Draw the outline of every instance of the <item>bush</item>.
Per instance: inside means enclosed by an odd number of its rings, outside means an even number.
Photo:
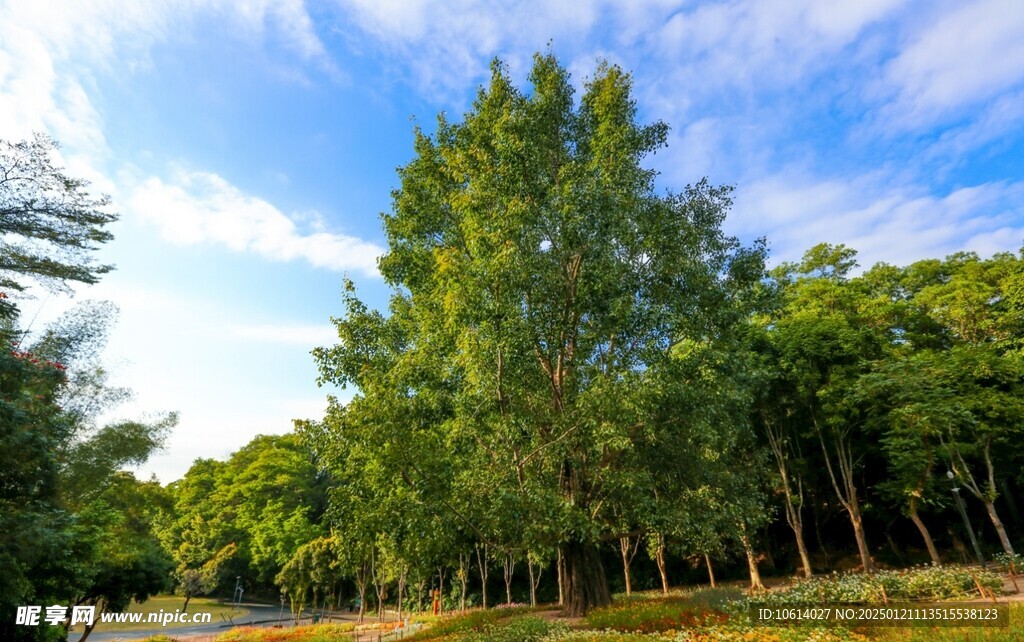
[[[475,610],[463,613],[438,617],[429,616],[413,618],[417,621],[425,623],[429,627],[407,639],[411,641],[436,639],[449,635],[464,634],[483,631],[500,620],[528,612],[530,607],[508,607],[500,609]]]
[[[1017,575],[1024,574],[1024,556],[1017,554],[1009,554],[1004,552],[996,554],[993,559],[995,564],[1006,572]]]
[[[868,637],[839,627],[817,628],[788,628],[757,626],[722,625],[680,632],[672,642],[868,642]]]
[[[632,601],[594,610],[583,619],[588,626],[598,629],[623,632],[653,633],[677,630],[684,627],[698,626],[724,621],[726,617],[722,611],[702,605],[693,605],[687,597],[678,597]]]
[[[941,600],[968,597],[979,597],[978,584],[988,590],[999,594],[1002,590],[1003,582],[1000,576],[990,571],[970,568],[949,566],[922,566],[903,570],[882,571],[874,574],[847,574],[818,577],[799,581],[793,586],[786,589],[751,598],[748,603],[757,606],[778,606],[814,603],[847,604],[879,604],[894,601]]]

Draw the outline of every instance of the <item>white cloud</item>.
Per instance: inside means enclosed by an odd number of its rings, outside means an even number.
[[[301,0],[192,0],[181,3],[141,0],[126,3],[119,0],[82,0],[74,2],[38,0],[0,4],[0,138],[25,138],[35,131],[47,131],[77,154],[87,155],[93,165],[100,166],[108,153],[101,119],[85,88],[93,86],[96,71],[124,73],[149,66],[149,49],[187,28],[194,18],[211,14],[225,19],[234,27],[228,31],[262,40],[273,34],[303,60],[315,60],[330,71],[332,66]]]
[[[370,38],[369,45],[393,55],[399,65],[406,68],[410,81],[419,89],[443,102],[462,99],[465,89],[486,75],[489,60],[496,55],[505,60],[514,74],[527,68],[529,56],[545,47],[552,38],[559,44],[584,42],[591,31],[602,24],[600,9],[606,4],[596,0],[583,0],[575,2],[519,2],[508,0],[502,2],[429,0],[417,2],[398,0],[337,0],[347,15]]]
[[[156,225],[167,240],[182,245],[209,243],[224,245],[234,251],[250,252],[271,260],[288,261],[301,258],[314,266],[338,271],[353,270],[372,276],[377,275],[376,260],[384,251],[381,247],[353,236],[316,230],[303,234],[294,220],[266,201],[243,193],[218,175],[212,173],[176,171],[170,183],[152,176],[134,188],[128,202],[132,214]]]
[[[808,249],[819,242],[843,243],[859,251],[860,265],[867,267],[879,261],[902,264],[925,258],[940,257],[963,249],[985,254],[1019,249],[1024,241],[1024,224],[1017,215],[1024,203],[1024,183],[990,183],[955,189],[944,195],[935,195],[920,187],[889,185],[881,172],[859,176],[849,180],[823,180],[794,170],[761,180],[739,190],[736,209],[727,226],[734,233],[742,232],[745,236],[766,235],[771,244],[773,261],[796,260]]]
[[[884,81],[896,93],[893,103],[887,107],[884,117],[903,127],[918,128],[930,126],[939,118],[955,116],[955,110],[964,106],[981,103],[1004,91],[1024,85],[1024,4],[1016,0],[985,0],[955,5],[955,9],[939,16],[919,32],[885,68]]]
[[[823,3],[812,0],[796,0],[703,3],[677,12],[659,25],[652,25],[650,56],[674,69],[666,86],[692,94],[717,95],[725,88],[751,89],[757,87],[783,89],[805,78],[810,72],[836,62],[835,55],[856,41],[866,28],[887,18],[905,0],[883,0],[849,3]]]
[[[938,141],[929,147],[925,155],[929,159],[945,160],[948,166],[955,167],[964,164],[969,153],[989,144],[998,144],[1014,131],[1024,126],[1024,90],[999,97],[987,106],[976,118],[961,126],[949,129],[940,136]]]

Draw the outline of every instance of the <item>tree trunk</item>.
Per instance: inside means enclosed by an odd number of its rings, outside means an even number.
[[[862,520],[862,516],[859,508],[859,504],[853,502],[848,510],[849,515],[853,526],[855,537],[862,563],[864,571],[868,573],[874,572],[874,566],[871,559]]]
[[[383,582],[375,586],[377,601],[377,615],[379,621],[383,622],[385,618],[385,612],[384,603],[386,596],[386,591],[387,585]]]
[[[655,559],[662,585],[663,594],[667,595],[669,591],[665,555],[664,537],[660,532],[657,536],[657,547],[655,553]]]
[[[187,610],[189,602],[192,596],[190,592],[185,595],[185,599],[184,604],[182,610],[183,613],[187,613]]]
[[[768,420],[764,419],[765,432],[777,465],[784,493],[784,505],[787,522],[794,534],[803,571],[805,577],[810,578],[813,574],[803,534],[802,510],[804,490],[802,479],[798,474],[796,478],[796,498],[790,484],[790,474],[788,469],[787,440],[781,431],[777,432]]]
[[[481,554],[481,547],[476,547],[476,552],[481,580],[482,590],[482,608],[487,609],[487,586],[488,570],[486,561],[487,553],[487,548],[485,545]]]
[[[564,545],[565,579],[565,597],[564,614],[570,617],[584,617],[592,608],[610,605],[612,600],[598,548],[593,543],[571,540]]]
[[[366,605],[365,603],[366,589],[367,587],[365,583],[358,586],[360,597],[360,604],[358,618],[358,622],[361,623],[364,621],[365,609]]]
[[[996,511],[994,503],[986,499],[984,502],[985,507],[999,537],[1000,541],[1005,553],[1012,556],[1016,555],[1003,524]]]
[[[530,586],[530,603],[531,607],[535,607],[537,605],[536,594],[536,590],[539,579],[535,574],[533,561],[529,554],[527,556],[528,574]]]
[[[445,570],[443,566],[438,566],[439,576],[439,614],[444,614],[444,594],[443,590],[444,586]]]
[[[397,603],[398,611],[398,619],[400,622],[403,618],[403,601],[407,580],[408,570],[407,568],[403,568],[398,577],[398,605]]]
[[[833,440],[836,453],[836,460],[840,475],[838,481],[832,463],[832,458],[826,445],[823,432],[817,421],[812,416],[812,420],[818,433],[829,477],[840,503],[849,514],[864,571],[868,573],[875,572],[865,534],[859,502],[854,469],[855,461],[847,435],[843,434],[835,434]]]
[[[744,534],[740,537],[748,563],[748,567],[750,576],[751,591],[763,591],[765,588],[762,582],[758,566],[758,561],[748,536]]]
[[[708,571],[710,586],[712,588],[716,588],[716,581],[711,560],[709,555],[705,554],[704,557],[706,565]]]
[[[917,512],[915,504],[911,503],[908,507],[908,516],[913,522],[918,529],[923,539],[932,562],[937,565],[941,564],[941,560],[938,553],[932,538],[927,528]]]
[[[566,579],[564,558],[562,548],[559,546],[557,553],[556,568],[557,572],[558,594],[558,604],[561,608],[565,603],[565,583]]]
[[[84,626],[82,637],[77,642],[85,642],[100,621],[102,615],[106,608],[106,605],[104,601],[100,601],[95,605],[96,607],[93,622]]]
[[[503,565],[504,578],[506,589],[506,605],[512,605],[511,590],[511,585],[513,577],[515,565],[515,560],[513,554],[509,553],[505,553]]]
[[[631,537],[626,537],[620,538],[619,542],[624,571],[625,585],[626,594],[631,596],[631,563],[637,551],[641,537],[637,537],[636,545],[631,548]]]
[[[804,540],[801,525],[801,528],[795,530],[795,536],[803,572],[805,577],[808,578],[812,577],[813,573],[808,551]]]
[[[466,598],[468,579],[468,573],[471,562],[470,554],[459,552],[459,565],[458,578],[460,582],[460,612],[465,612],[466,608]]]

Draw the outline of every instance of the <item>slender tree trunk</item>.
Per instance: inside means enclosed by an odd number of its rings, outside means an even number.
[[[506,589],[506,605],[512,605],[511,588],[515,565],[515,560],[512,553],[507,553],[504,557],[503,566],[504,578]]]
[[[562,548],[559,546],[557,553],[556,568],[557,572],[558,594],[558,605],[562,608],[565,604],[565,586],[566,578],[564,558]]]
[[[832,458],[826,445],[823,432],[815,419],[814,423],[817,430],[830,480],[841,504],[848,513],[854,532],[856,542],[864,571],[868,573],[874,572],[874,567],[863,526],[863,518],[859,504],[854,467],[854,459],[846,435],[834,435],[834,444],[836,451],[836,459],[840,474],[838,480],[832,464]]]
[[[631,546],[631,537],[624,537],[619,539],[619,546],[623,564],[625,583],[626,596],[631,595],[631,564],[638,549],[641,537],[638,535],[635,546]]]
[[[398,580],[398,618],[400,622],[403,618],[403,599],[405,596],[405,591],[407,580],[408,570],[407,568],[403,568],[399,575]]]
[[[705,554],[704,557],[709,577],[710,588],[716,588],[716,581],[712,564],[711,560],[708,554]]]
[[[471,562],[469,554],[460,552],[459,557],[459,567],[458,578],[460,582],[460,611],[465,613],[466,607],[466,598],[469,566]]]
[[[535,570],[535,565],[531,556],[528,553],[527,557],[528,571],[530,587],[530,601],[531,607],[535,607],[537,604],[536,591],[539,585],[540,577],[543,572],[543,568],[539,568],[539,572]]]
[[[795,536],[804,576],[808,578],[812,577],[813,573],[808,551],[803,537],[802,526],[794,531]]]
[[[758,561],[748,536],[744,533],[740,537],[748,563],[748,567],[750,576],[751,591],[763,591],[765,588],[762,582],[758,566]]]
[[[366,604],[366,594],[368,582],[366,577],[365,568],[361,578],[357,574],[357,587],[360,597],[360,602],[358,618],[358,622],[363,623],[364,619]]]
[[[188,605],[192,595],[191,593],[186,593],[185,597],[185,601],[182,610],[183,613],[187,613]]]
[[[874,572],[874,566],[870,556],[870,552],[867,543],[865,531],[863,527],[862,515],[859,508],[859,504],[854,503],[849,510],[850,517],[853,527],[859,554],[861,558],[864,571],[869,573]]]
[[[95,605],[96,606],[93,623],[84,625],[83,635],[77,642],[85,642],[99,622],[102,614],[105,611],[106,605],[102,600]]]
[[[926,526],[920,517],[916,508],[916,501],[912,499],[908,506],[908,516],[913,522],[918,529],[923,539],[932,562],[937,565],[941,564],[941,560],[932,538]]]
[[[959,451],[955,451],[955,455],[960,462],[959,478],[971,493],[984,504],[1005,552],[1010,555],[1014,555],[1014,550],[1002,522],[997,513],[993,500],[995,492],[995,474],[993,462],[991,456],[991,438],[984,442],[983,455],[987,476],[987,484],[983,487],[977,483],[973,475]],[[954,467],[954,473],[958,469]]]
[[[476,550],[479,571],[481,579],[482,591],[482,606],[485,610],[488,606],[487,599],[487,581],[488,577],[487,556],[487,548],[485,544],[481,553],[481,547],[477,545]]]
[[[655,559],[661,581],[663,594],[667,595],[669,591],[667,576],[664,539],[663,535],[659,533],[657,536],[657,547],[655,551]]]
[[[611,605],[611,597],[598,548],[594,543],[571,540],[564,545],[565,579],[566,584],[564,612],[569,617],[584,617],[592,608]]]
[[[796,494],[792,488],[790,482],[790,475],[788,467],[788,453],[791,449],[787,444],[787,440],[781,430],[777,431],[775,427],[765,418],[763,422],[765,430],[779,473],[784,494],[784,504],[786,519],[794,535],[803,571],[805,577],[811,577],[813,572],[803,534],[802,508],[803,504],[803,482],[800,476],[796,475]]]
[[[444,613],[444,586],[445,570],[443,566],[438,566],[439,578],[439,613],[442,614]]]
[[[984,504],[990,518],[997,533],[1005,553],[1012,556],[1015,553],[1004,526],[996,511],[995,504],[991,501],[985,498]]]
[[[383,622],[385,618],[385,612],[384,603],[386,595],[387,584],[382,582],[375,587],[376,588],[378,620]]]

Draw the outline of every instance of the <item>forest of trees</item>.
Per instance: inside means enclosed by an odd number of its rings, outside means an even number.
[[[17,603],[96,603],[113,610],[160,590],[227,597],[240,577],[248,595],[289,599],[294,613],[359,600],[360,608],[422,609],[429,588],[442,590],[447,608],[556,600],[573,616],[611,602],[613,593],[743,577],[757,590],[762,572],[788,576],[887,566],[975,561],[974,537],[986,559],[1024,545],[1024,509],[1015,501],[1024,482],[1024,252],[981,257],[968,251],[900,266],[880,264],[861,270],[851,247],[823,244],[769,270],[766,241],[746,245],[722,232],[733,190],[703,180],[674,193],[660,191],[647,162],[666,141],[666,124],[638,125],[629,76],[614,66],[599,66],[578,100],[566,71],[551,55],[535,58],[528,93],[515,87],[500,62],[461,122],[440,117],[434,134],[415,131],[415,158],[401,169],[391,211],[382,216],[389,248],[378,264],[392,294],[387,311],[370,308],[346,281],[336,344],[314,350],[321,381],[352,393],[346,404],[333,397],[323,419],[297,422],[293,434],[257,437],[225,461],[197,460],[183,478],[163,487],[117,471],[156,449],[175,418],[96,426],[99,410],[118,400],[96,365],[106,316],[94,309],[74,315],[23,348],[17,308],[3,301],[3,334],[14,350],[0,356],[1,500],[4,619]],[[58,261],[38,260],[2,245],[3,288],[14,289],[39,265],[55,281],[96,279],[101,272],[77,254]],[[104,241],[102,203],[71,180],[84,237],[64,244],[80,253]],[[42,155],[47,141],[37,140],[3,152]],[[8,213],[19,196],[4,192],[4,225],[29,213]],[[7,239],[36,233],[27,227],[5,229]]]

